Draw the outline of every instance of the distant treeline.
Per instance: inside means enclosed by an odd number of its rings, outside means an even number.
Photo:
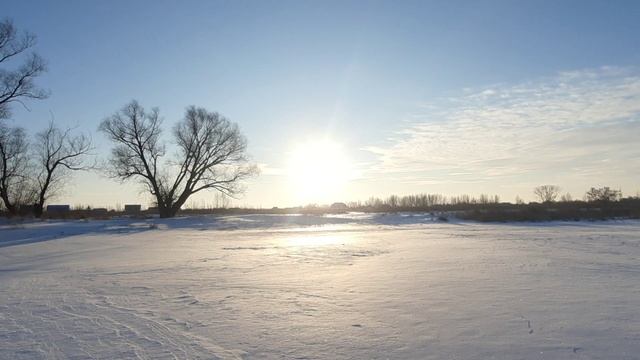
[[[280,208],[262,208],[230,207],[229,201],[222,201],[218,198],[211,207],[193,207],[180,210],[179,215],[199,215],[206,214],[229,215],[254,214],[322,214],[356,212],[430,212],[443,221],[451,217],[476,221],[499,222],[517,221],[602,220],[620,218],[640,218],[640,195],[623,197],[621,192],[608,187],[592,188],[586,192],[582,200],[573,200],[569,194],[557,196],[560,188],[556,186],[544,185],[533,190],[543,201],[526,203],[517,197],[515,203],[501,202],[499,196],[484,194],[476,197],[469,195],[452,196],[448,197],[441,194],[417,194],[402,196],[392,195],[385,198],[372,197],[366,200],[345,203],[339,202],[328,205],[311,204],[304,206]],[[68,211],[62,212],[46,212],[44,218],[57,218],[80,219],[84,218],[105,219],[122,216],[139,217],[157,216],[157,207],[132,213],[125,211],[120,206],[116,209],[94,208],[87,206],[76,206]]]
[[[441,218],[445,218],[449,215],[464,219],[489,222],[526,221],[587,220],[602,220],[620,218],[640,218],[640,195],[623,197],[621,191],[612,189],[608,187],[591,188],[585,194],[583,200],[573,200],[570,194],[560,195],[560,187],[552,185],[544,185],[535,188],[534,193],[540,201],[526,203],[518,196],[515,203],[501,202],[499,196],[482,194],[478,197],[466,195],[448,197],[440,194],[419,194],[403,196],[392,195],[386,198],[377,198],[373,197],[363,202],[352,202],[345,204],[338,203],[331,206],[335,208],[343,208],[349,211],[376,212],[431,212],[438,213]],[[560,201],[554,200],[560,197]]]
[[[482,194],[477,197],[469,195],[463,195],[447,197],[441,194],[414,194],[404,196],[392,195],[385,198],[372,197],[363,202],[359,201],[346,203],[345,206],[350,209],[365,211],[387,211],[391,210],[398,211],[423,210],[427,211],[440,209],[444,207],[452,209],[462,209],[466,208],[470,205],[484,205],[501,203],[499,195],[492,195]],[[334,207],[341,207],[340,202],[332,205]]]
[[[613,201],[575,201],[520,204],[501,203],[488,206],[479,206],[457,213],[458,218],[486,222],[534,221],[566,221],[624,219],[640,219],[640,197],[628,197]]]

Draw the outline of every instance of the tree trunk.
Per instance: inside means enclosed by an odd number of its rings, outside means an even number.
[[[2,200],[4,204],[8,214],[10,217],[13,216],[17,215],[18,211],[18,209],[16,205],[10,201],[9,197],[7,193],[3,191],[2,193],[1,191],[0,197]]]
[[[34,204],[33,207],[33,212],[35,217],[37,218],[41,218],[43,213],[43,204]]]
[[[5,191],[0,191],[0,196],[9,215],[9,216],[13,216],[17,214],[17,208],[14,203],[10,201],[8,193]]]
[[[158,206],[158,210],[160,218],[170,218],[175,217],[178,211],[180,210],[186,199],[186,197],[183,198],[182,195],[175,203],[169,200],[165,201],[162,197],[156,195],[156,201]]]
[[[158,211],[160,218],[170,218],[175,216],[177,212],[177,209],[175,208],[175,204],[166,204],[166,203],[162,198],[158,197],[157,196]]]
[[[190,194],[189,192],[189,195],[184,195],[180,196],[176,202],[175,202],[169,207],[171,215],[170,217],[174,217],[180,210],[188,198]]]
[[[11,217],[18,215],[18,207],[13,204],[5,203],[5,207],[10,218]]]
[[[159,207],[158,209],[160,218],[168,218],[173,217],[175,216],[175,212],[172,211],[171,208],[163,207]]]

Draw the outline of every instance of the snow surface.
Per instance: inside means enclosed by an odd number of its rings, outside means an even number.
[[[172,219],[8,223],[0,223],[0,359],[60,358],[247,359],[640,359],[640,222],[515,224],[440,223],[427,214],[351,214],[339,216],[266,216],[189,217]]]

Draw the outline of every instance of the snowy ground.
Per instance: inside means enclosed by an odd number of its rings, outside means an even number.
[[[0,224],[0,359],[61,358],[262,359],[640,359],[640,222],[517,224],[436,223],[426,215],[351,215],[338,217],[288,216],[191,217],[168,220],[130,220]]]

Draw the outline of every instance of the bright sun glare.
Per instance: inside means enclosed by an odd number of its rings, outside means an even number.
[[[345,153],[340,145],[330,140],[323,140],[304,143],[296,146],[290,156],[288,166],[288,176],[293,194],[296,200],[304,204],[311,203],[326,203],[339,200],[341,194],[349,179],[352,170]]]

